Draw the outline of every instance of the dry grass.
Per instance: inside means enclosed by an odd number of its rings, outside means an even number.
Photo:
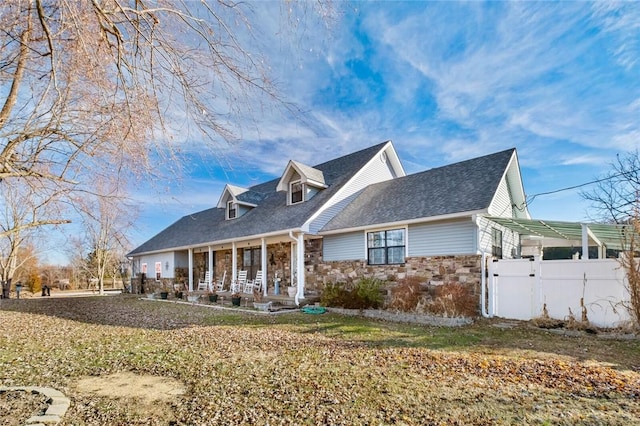
[[[403,424],[407,425],[450,424],[632,424],[640,421],[640,342],[604,340],[596,336],[564,337],[518,324],[513,328],[500,328],[485,320],[471,327],[451,329],[393,324],[337,316],[293,314],[267,317],[217,311],[188,305],[143,301],[128,297],[6,301],[0,304],[1,385],[41,385],[59,389],[72,399],[72,404],[62,423],[67,425],[140,424],[297,424]],[[77,384],[89,376],[109,376],[121,372],[165,377],[181,381],[186,391],[168,402],[147,403],[141,398],[109,396],[81,391]]]

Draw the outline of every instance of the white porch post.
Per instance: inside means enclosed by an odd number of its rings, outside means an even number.
[[[588,228],[586,224],[581,224],[582,232],[582,256],[581,260],[588,260],[589,258],[588,241],[589,236],[588,233]]]
[[[189,291],[193,291],[193,248],[189,248],[188,251],[188,269],[189,273],[188,280],[188,289]]]
[[[235,284],[237,277],[237,250],[235,240],[232,244],[232,283]]]
[[[268,270],[267,253],[267,245],[264,236],[261,240],[261,256],[262,272],[263,294],[265,296],[267,296],[267,279],[268,273],[267,275]]]
[[[299,299],[304,299],[305,277],[305,261],[304,238],[304,234],[302,231],[298,234],[296,246],[297,252],[297,291],[295,301],[297,306],[299,303]]]
[[[213,281],[213,251],[211,246],[208,246],[208,265],[209,277],[209,281],[207,284],[209,290],[213,289],[212,283]]]

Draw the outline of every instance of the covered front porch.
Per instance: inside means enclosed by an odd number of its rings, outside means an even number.
[[[305,259],[312,258],[305,248],[318,246],[321,253],[321,240],[311,238],[302,232],[291,232],[284,234],[239,239],[191,247],[181,252],[177,252],[175,261],[176,281],[181,282],[189,293],[214,290],[218,293],[223,294],[239,293],[244,298],[253,298],[253,286],[245,284],[254,284],[260,288],[261,297],[284,297],[292,299],[297,306],[306,296],[306,279]]]

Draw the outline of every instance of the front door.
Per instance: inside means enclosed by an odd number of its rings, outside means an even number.
[[[254,280],[258,271],[262,269],[261,266],[261,248],[252,248],[244,249],[243,254],[243,265],[242,269],[247,271],[247,279]]]

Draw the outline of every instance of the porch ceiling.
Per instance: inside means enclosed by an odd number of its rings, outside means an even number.
[[[533,236],[551,239],[559,239],[569,241],[581,241],[582,237],[582,223],[528,219],[497,217],[488,217],[488,219],[524,236]],[[628,233],[632,231],[632,227],[627,225],[603,224],[586,223],[586,225],[593,236],[608,248],[615,249],[623,249],[624,242],[628,239]],[[591,244],[599,244],[590,235],[589,240]]]

